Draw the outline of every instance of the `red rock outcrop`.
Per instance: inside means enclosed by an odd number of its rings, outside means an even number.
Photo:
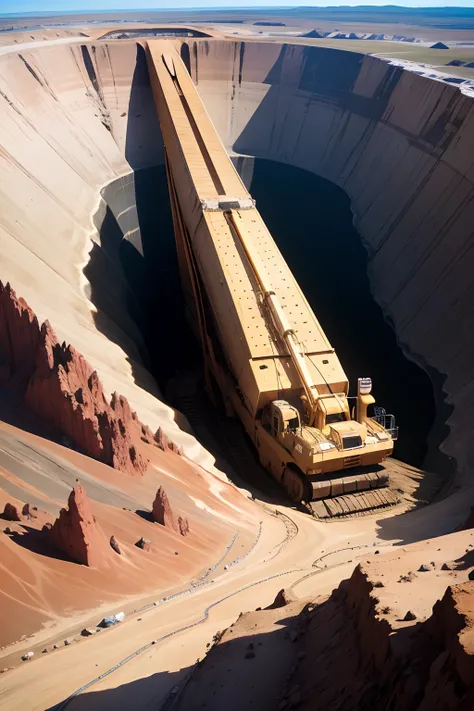
[[[281,608],[286,606],[295,601],[295,597],[293,593],[289,590],[281,589],[277,594],[274,600],[270,605],[265,608],[266,610],[275,609]]]
[[[18,298],[8,282],[5,287],[0,280],[0,386],[8,384],[12,386],[24,385],[35,369],[35,359],[40,330],[37,318],[26,302],[22,298]]]
[[[9,502],[7,502],[4,507],[3,516],[4,519],[10,521],[15,521],[19,522],[21,519],[20,513],[17,506]]]
[[[154,436],[154,440],[163,451],[169,450],[181,456],[181,450],[178,445],[169,439],[167,435],[163,431],[160,426]]]
[[[182,536],[186,536],[189,534],[190,530],[188,519],[185,517],[179,516],[178,521],[178,527],[179,531]]]
[[[46,421],[74,443],[79,450],[127,474],[143,474],[149,463],[141,451],[142,441],[154,442],[152,431],[141,423],[125,398],[114,393],[109,404],[104,393],[98,374],[72,346],[58,343],[56,336],[48,321],[44,322],[40,328],[36,317],[23,299],[18,298],[8,283],[5,287],[0,281],[0,383],[16,389],[23,395],[27,408]]]
[[[99,567],[108,557],[107,548],[103,534],[93,516],[89,501],[83,487],[77,482],[68,499],[68,509],[61,509],[59,516],[47,534],[50,543],[55,547],[65,553],[73,560],[86,566]]]
[[[154,521],[162,525],[175,531],[178,531],[178,526],[167,495],[162,486],[160,486],[158,490],[153,504],[152,515]]]
[[[436,709],[463,711],[474,706],[474,582],[449,587],[442,599],[433,606],[433,615],[421,624],[409,616],[412,626],[393,628],[385,617],[386,608],[381,610],[367,566],[357,566],[349,580],[344,582],[322,603],[308,606],[300,615],[300,630],[297,650],[298,660],[288,681],[287,699],[291,688],[299,687],[301,697],[298,707],[307,711],[317,708],[331,708],[337,711],[360,711],[371,708],[389,708],[395,711],[430,711]]]

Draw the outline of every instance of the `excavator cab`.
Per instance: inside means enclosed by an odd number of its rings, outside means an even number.
[[[301,428],[300,416],[298,410],[286,401],[282,400],[278,400],[270,403],[269,409],[265,408],[264,414],[270,421],[270,427],[272,434],[277,440],[281,438],[284,433],[295,432]]]

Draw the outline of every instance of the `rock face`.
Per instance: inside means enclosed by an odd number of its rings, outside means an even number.
[[[202,43],[189,40],[191,75],[226,148],[244,157],[236,158],[240,171],[249,182],[253,169],[253,157],[277,161],[308,170],[339,185],[350,197],[355,223],[369,254],[368,270],[373,294],[392,322],[399,340],[414,357],[443,373],[443,388],[454,411],[449,416],[449,430],[441,451],[455,458],[464,485],[470,481],[474,456],[474,443],[469,425],[474,415],[474,398],[465,398],[474,381],[474,343],[471,326],[463,330],[458,324],[472,322],[474,299],[471,284],[474,262],[472,243],[474,152],[474,99],[453,85],[413,74],[376,57],[322,47],[278,46],[256,42],[211,41]],[[232,76],[241,76],[235,91]]]
[[[59,516],[47,534],[51,544],[65,553],[76,562],[87,566],[98,567],[103,563],[107,556],[103,535],[94,519],[84,488],[77,482],[69,496],[68,503],[68,509],[61,509]]]
[[[0,386],[11,385],[25,385],[35,368],[35,360],[40,329],[36,316],[23,299],[17,297],[11,286],[7,283],[5,287],[0,280]]]
[[[416,615],[408,610],[403,621],[415,623],[409,629],[393,629],[383,615],[367,568],[358,565],[349,581],[344,581],[327,600],[303,611],[300,616],[303,650],[299,653],[297,670],[288,681],[287,697],[291,695],[291,689],[299,684],[302,694],[300,708],[309,711],[317,707],[332,708],[342,711],[362,711],[369,708],[389,708],[408,711],[425,711],[433,709],[447,709],[455,711],[471,708],[474,700],[474,583],[466,583],[448,588],[443,598],[434,605],[432,616],[424,623],[416,622]]]
[[[81,451],[127,474],[143,474],[149,463],[139,450],[142,438],[153,442],[151,433],[138,419],[136,413],[132,411],[126,398],[114,393],[109,404],[97,374],[82,356],[72,346],[58,343],[54,332],[47,320],[39,327],[38,321],[24,300],[18,298],[9,285],[4,286],[0,281],[0,377],[3,384],[20,392],[28,409],[53,426],[73,443]]]
[[[178,526],[167,495],[162,486],[160,486],[157,492],[155,500],[153,504],[152,515],[154,521],[174,531],[178,531]]]

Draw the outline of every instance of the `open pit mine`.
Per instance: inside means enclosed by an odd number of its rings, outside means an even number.
[[[120,27],[4,34],[0,48],[0,704],[9,711],[81,709],[344,710],[464,711],[474,705],[474,335],[474,96],[455,85],[356,51],[228,36],[204,26]]]

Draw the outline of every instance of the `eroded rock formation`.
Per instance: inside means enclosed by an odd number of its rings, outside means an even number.
[[[163,487],[161,485],[158,490],[153,504],[152,515],[154,521],[174,531],[178,531],[178,525],[170,504],[168,497]]]
[[[16,391],[23,397],[27,408],[48,423],[74,443],[79,450],[123,472],[130,474],[143,474],[149,464],[142,450],[142,442],[152,443],[154,439],[151,429],[141,423],[126,399],[114,392],[109,404],[97,373],[73,346],[58,342],[50,323],[46,320],[40,327],[37,318],[23,299],[18,298],[9,284],[5,286],[0,281],[0,383]],[[177,449],[161,434],[161,439],[168,449]]]
[[[297,670],[288,681],[288,689],[297,685],[301,692],[301,709],[314,709],[315,698],[321,707],[349,711],[371,708],[387,708],[421,711],[432,709],[459,710],[472,707],[474,700],[474,583],[465,583],[448,587],[443,599],[434,605],[432,616],[426,622],[418,623],[415,615],[407,614],[403,620],[412,625],[393,628],[386,617],[390,610],[380,606],[368,566],[357,566],[349,581],[345,581],[323,604],[306,607],[300,617],[301,652]]]
[[[67,554],[74,561],[87,566],[98,567],[107,559],[107,548],[103,534],[96,522],[92,513],[91,507],[84,488],[77,482],[69,496],[67,509],[62,508],[59,515],[52,527],[47,533],[50,543],[56,548]]]
[[[179,533],[181,536],[187,536],[190,532],[190,527],[187,517],[181,516],[181,515],[176,518],[164,488],[161,485],[158,490],[153,504],[152,513],[153,520],[169,529]]]

